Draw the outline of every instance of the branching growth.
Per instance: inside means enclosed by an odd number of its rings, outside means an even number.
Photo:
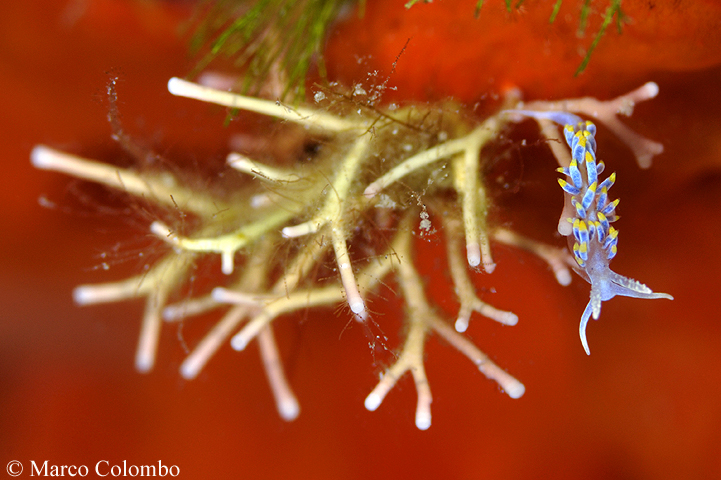
[[[157,219],[147,230],[168,244],[164,256],[141,275],[117,282],[76,287],[74,298],[81,306],[143,297],[146,303],[135,367],[145,373],[154,367],[161,323],[183,321],[200,314],[219,310],[219,320],[191,350],[179,371],[188,380],[195,378],[219,348],[228,343],[239,352],[256,339],[280,417],[294,420],[301,410],[284,372],[273,330],[273,321],[281,315],[323,307],[343,306],[356,322],[369,322],[374,314],[366,302],[375,295],[388,295],[386,278],[394,275],[406,307],[404,342],[394,362],[365,400],[366,409],[375,411],[403,373],[411,372],[417,388],[416,427],[427,430],[431,423],[431,393],[424,367],[424,345],[436,334],[468,358],[512,398],[519,398],[525,391],[523,384],[500,368],[463,335],[474,312],[511,327],[520,320],[514,313],[494,308],[477,296],[472,279],[481,266],[488,275],[497,267],[491,255],[492,240],[528,250],[546,261],[561,286],[570,284],[573,261],[567,252],[523,237],[507,229],[493,229],[486,220],[490,202],[482,174],[489,145],[522,116],[500,111],[474,126],[452,109],[409,106],[390,111],[353,101],[353,96],[339,91],[325,91],[338,102],[327,101],[324,109],[305,107],[291,108],[283,104],[221,91],[174,78],[167,85],[172,94],[268,116],[303,127],[308,133],[325,139],[314,160],[280,168],[237,153],[228,154],[229,173],[253,178],[228,195],[186,187],[170,173],[160,175],[140,169],[122,169],[38,145],[31,153],[35,167],[55,171],[104,185],[169,209],[176,208],[196,218],[187,232]],[[459,309],[454,326],[436,311],[415,266],[414,233],[430,231],[429,212],[439,219]],[[649,166],[651,156],[661,150],[658,144],[639,138],[615,119],[617,113],[629,114],[634,102],[655,96],[655,89],[648,85],[608,103],[589,98],[522,105],[510,97],[505,107],[545,111],[564,110],[592,115],[633,145],[641,166]],[[182,299],[192,265],[221,256],[222,280],[215,289]],[[568,166],[567,152],[553,150],[561,166]],[[544,137],[559,135],[539,119]]]

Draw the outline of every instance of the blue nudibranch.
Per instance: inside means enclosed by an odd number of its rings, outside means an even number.
[[[596,125],[568,112],[542,112],[510,109],[509,113],[516,113],[531,117],[551,120],[563,126],[564,135],[573,155],[569,167],[556,169],[568,178],[557,180],[566,194],[571,196],[571,203],[575,208],[574,218],[568,220],[572,223],[573,239],[572,252],[577,265],[576,272],[591,284],[590,300],[583,313],[580,324],[579,333],[584,350],[590,355],[586,334],[586,327],[591,315],[596,320],[600,317],[601,303],[618,295],[645,299],[674,298],[667,294],[654,292],[644,284],[611,271],[608,265],[617,253],[618,231],[611,225],[618,217],[614,211],[620,200],[611,201],[607,193],[616,180],[615,172],[599,183],[599,175],[604,171],[605,163],[596,160]]]

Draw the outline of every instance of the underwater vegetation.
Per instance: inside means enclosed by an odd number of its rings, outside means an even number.
[[[712,461],[697,446],[714,444],[715,435],[698,420],[715,423],[713,368],[716,328],[705,328],[704,342],[682,342],[702,324],[702,313],[682,323],[678,314],[688,310],[703,270],[686,268],[716,230],[712,209],[718,188],[714,175],[714,97],[701,76],[672,76],[717,64],[713,2],[662,2],[591,2],[485,3],[469,2],[362,2],[363,17],[347,5],[320,2],[335,19],[316,33],[325,52],[320,67],[318,47],[300,52],[309,72],[292,72],[284,63],[252,64],[254,53],[237,63],[218,55],[177,62],[144,77],[115,60],[94,70],[94,111],[74,131],[70,120],[27,141],[21,162],[58,173],[33,172],[25,177],[42,184],[43,234],[50,246],[39,258],[56,258],[70,274],[57,296],[77,305],[114,304],[64,310],[52,332],[85,328],[72,343],[80,353],[90,348],[98,362],[47,389],[69,393],[27,406],[47,418],[66,417],[55,412],[101,411],[129,398],[119,438],[151,437],[137,448],[103,435],[79,457],[101,455],[105,445],[122,445],[120,452],[167,452],[191,438],[205,439],[209,447],[186,461],[197,469],[200,460],[237,454],[247,466],[264,463],[271,476],[319,468],[330,475],[363,461],[382,466],[380,476],[404,476],[426,463],[401,460],[412,452],[440,460],[459,477],[480,470],[492,477],[529,478],[540,468],[605,478],[631,471],[660,479],[694,463],[695,473],[713,471]],[[615,299],[605,303],[602,323],[587,322],[612,295],[669,298],[608,270],[611,259],[615,270],[675,295],[673,303]],[[108,384],[72,394],[87,368]],[[168,6],[129,4],[157,21]],[[80,16],[79,26],[99,19],[95,5]],[[510,452],[535,444],[524,461],[515,462]],[[148,52],[136,33],[125,48]],[[360,453],[352,455],[344,446],[352,431]],[[267,461],[270,452],[280,450],[289,463]],[[47,101],[46,117],[60,118],[57,105]],[[130,375],[132,341],[135,345],[135,369],[147,375]],[[75,451],[79,436],[55,451]],[[599,38],[609,7],[618,9]],[[693,385],[708,385],[712,393],[701,396]],[[685,29],[669,28],[684,14]],[[112,357],[119,376],[102,361]],[[42,445],[61,445],[47,436]],[[574,76],[587,57],[586,70]],[[174,396],[182,407],[167,405]]]
[[[375,411],[395,384],[407,371],[413,375],[418,395],[415,424],[421,431],[430,427],[432,395],[424,366],[424,350],[428,335],[436,334],[469,358],[486,377],[496,381],[511,398],[520,398],[526,389],[460,333],[466,331],[473,311],[506,325],[515,325],[519,318],[511,312],[500,311],[478,298],[469,275],[480,268],[490,275],[496,268],[490,246],[491,240],[526,249],[546,260],[561,285],[570,284],[570,264],[592,285],[591,299],[582,316],[580,334],[583,347],[590,355],[585,332],[589,318],[599,319],[601,302],[618,295],[645,298],[673,298],[609,270],[608,263],[617,253],[618,231],[609,224],[615,222],[617,201],[607,195],[616,178],[615,173],[601,183],[605,163],[596,161],[596,125],[573,114],[580,113],[596,118],[630,145],[641,167],[650,167],[652,157],[663,150],[660,144],[638,136],[618,121],[617,114],[631,115],[635,103],[657,96],[658,88],[653,82],[607,103],[590,98],[520,104],[510,91],[502,109],[473,127],[448,108],[397,107],[384,111],[365,100],[368,94],[359,83],[349,92],[317,90],[315,104],[331,103],[327,108],[298,107],[236,94],[173,78],[167,84],[172,94],[266,115],[288,122],[288,136],[305,135],[319,143],[311,154],[294,161],[276,159],[272,166],[234,151],[227,155],[228,166],[256,180],[226,192],[190,188],[167,172],[146,172],[119,168],[38,145],[30,154],[35,168],[57,171],[114,188],[148,202],[175,209],[174,225],[158,219],[149,226],[149,232],[169,244],[168,252],[153,264],[145,264],[141,274],[121,281],[75,288],[74,300],[81,305],[145,298],[145,309],[135,363],[141,373],[153,369],[162,325],[232,305],[182,363],[179,370],[186,379],[194,379],[217,350],[227,343],[240,352],[252,341],[258,339],[262,361],[281,417],[293,421],[301,410],[285,376],[271,324],[276,318],[315,307],[342,305],[346,315],[363,325],[371,348],[394,348],[386,345],[382,322],[368,302],[399,294],[406,304],[403,346],[365,401],[366,409]],[[484,148],[502,136],[513,116],[539,119],[548,143],[557,142],[558,132],[544,122],[559,123],[572,153],[556,148],[559,169],[570,181],[558,181],[567,195],[558,230],[563,235],[573,234],[573,261],[566,252],[534,241],[505,228],[492,228],[486,220],[490,203],[481,173],[485,165]],[[460,306],[454,329],[434,311],[415,266],[414,238],[435,235],[441,230],[451,275]],[[210,291],[172,302],[191,277],[195,263],[211,258],[220,254],[222,273],[229,277]],[[115,136],[130,153],[139,151],[119,126],[113,106],[110,116]],[[115,102],[115,79],[107,87]],[[236,267],[237,257],[244,257],[243,266]]]
[[[601,303],[617,296],[673,299],[612,271],[607,266],[617,253],[616,205],[607,194],[617,175],[599,181],[605,163],[596,161],[596,126],[575,114],[585,114],[604,124],[632,149],[640,167],[647,168],[663,147],[632,132],[616,119],[618,114],[630,116],[636,103],[657,96],[658,85],[651,83],[607,103],[589,98],[522,104],[518,90],[509,90],[496,112],[473,125],[455,104],[380,107],[390,76],[382,83],[344,89],[335,82],[313,92],[313,105],[296,106],[245,96],[171,77],[168,83],[169,93],[271,117],[283,121],[281,136],[297,137],[309,153],[299,158],[274,158],[270,165],[236,151],[227,154],[228,167],[256,180],[220,189],[189,187],[169,172],[116,167],[37,145],[30,156],[36,168],[61,172],[111,187],[148,202],[174,209],[173,223],[159,219],[152,222],[148,231],[168,244],[168,252],[155,262],[145,264],[140,274],[118,282],[80,286],[73,291],[76,304],[83,305],[143,298],[146,303],[134,365],[142,373],[154,368],[162,325],[220,309],[226,310],[210,331],[195,346],[179,368],[183,378],[194,379],[219,348],[228,343],[239,352],[257,338],[263,365],[281,418],[294,421],[301,410],[282,366],[272,324],[275,318],[321,306],[339,306],[365,329],[370,348],[394,351],[392,365],[381,374],[381,380],[365,399],[366,409],[374,411],[405,372],[413,375],[418,396],[415,423],[421,431],[430,427],[432,395],[424,366],[425,344],[430,334],[436,334],[469,358],[487,378],[494,380],[512,398],[522,397],[526,388],[460,333],[465,332],[474,311],[508,326],[519,322],[515,313],[499,310],[479,299],[469,276],[481,268],[490,275],[495,269],[490,240],[529,250],[546,261],[561,285],[570,284],[570,266],[592,285],[590,301],[581,318],[580,337],[586,353],[590,354],[585,331],[589,318],[599,319]],[[504,136],[514,117],[537,119],[549,146],[560,139],[548,121],[560,125],[572,154],[556,147],[551,149],[568,181],[558,180],[567,195],[558,228],[561,235],[574,237],[570,255],[506,229],[489,226],[487,218],[491,205],[482,174],[488,163],[484,150]],[[424,284],[415,267],[414,237],[441,236],[460,307],[453,330],[427,298]],[[401,350],[387,344],[382,323],[369,302],[400,294],[407,306]],[[211,290],[178,300],[179,292],[187,291],[198,262],[211,259],[219,254],[224,278]],[[158,154],[144,151],[124,132],[117,111],[116,77],[107,84],[113,137],[140,162]],[[248,52],[251,77],[259,67],[263,79],[271,75],[271,66],[253,67],[253,59],[266,54],[262,48]],[[230,28],[257,17],[271,6],[259,1]],[[292,74],[281,91],[285,93],[299,73]],[[223,47],[228,31],[212,47]]]

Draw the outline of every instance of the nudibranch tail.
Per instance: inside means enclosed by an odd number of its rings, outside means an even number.
[[[586,335],[586,328],[589,320],[592,315],[595,321],[600,317],[600,310],[602,301],[606,301],[616,296],[622,296],[646,299],[666,299],[673,300],[672,296],[666,293],[654,292],[644,284],[633,279],[625,277],[614,272],[606,267],[595,273],[590,279],[592,287],[590,300],[585,309],[582,316],[579,328],[579,334],[584,349],[587,355],[590,355],[590,350],[588,346]]]
[[[579,333],[582,345],[587,355],[590,355],[590,350],[588,346],[586,334],[586,328],[591,315],[592,305],[590,301],[586,307],[583,313],[580,324],[579,329]]]

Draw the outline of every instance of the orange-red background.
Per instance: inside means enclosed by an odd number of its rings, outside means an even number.
[[[475,317],[468,332],[477,344],[528,387],[523,399],[510,400],[451,348],[431,339],[426,362],[434,396],[432,428],[420,433],[413,425],[415,391],[405,378],[376,413],[366,412],[362,403],[379,373],[359,328],[340,333],[346,321],[321,312],[299,326],[285,319],[276,328],[302,411],[299,420],[286,424],[277,418],[255,349],[239,354],[225,348],[196,381],[184,382],[176,372],[184,353],[175,326],[163,330],[157,368],[147,376],[135,373],[132,362],[142,306],[76,308],[69,295],[76,284],[118,279],[134,270],[132,263],[94,272],[98,253],[143,234],[114,218],[84,218],[65,176],[31,170],[28,153],[37,142],[83,154],[117,152],[110,139],[104,88],[110,69],[121,75],[120,108],[129,131],[167,152],[193,152],[221,159],[226,145],[222,111],[170,96],[164,89],[169,76],[186,74],[193,64],[175,30],[191,9],[187,6],[134,0],[3,2],[0,8],[0,143],[3,152],[0,199],[0,466],[11,460],[41,462],[95,466],[96,461],[178,464],[183,478],[651,478],[716,478],[721,475],[721,336],[718,289],[721,182],[721,114],[718,27],[718,8],[713,2],[693,1],[654,3],[658,18],[631,1],[626,12],[634,18],[620,37],[610,30],[585,76],[569,78],[581,58],[574,32],[575,13],[569,1],[559,17],[566,39],[557,44],[547,27],[519,27],[549,14],[551,2],[509,15],[487,0],[476,28],[470,15],[474,2],[437,2],[404,12],[399,2],[369,2],[365,20],[352,19],[333,37],[329,52],[330,72],[346,81],[363,80],[369,68],[387,69],[409,36],[411,40],[393,78],[399,96],[425,100],[453,95],[468,102],[512,82],[539,98],[584,94],[611,97],[650,79],[660,83],[660,97],[639,107],[627,124],[667,147],[650,171],[639,171],[626,149],[609,134],[599,140],[601,156],[620,176],[614,193],[621,198],[620,252],[613,268],[677,297],[674,302],[616,299],[604,305],[601,321],[588,326],[593,355],[586,358],[577,338],[577,322],[587,300],[588,286],[577,278],[567,289],[556,285],[543,263],[528,255],[497,246],[498,272],[477,279],[486,299],[519,315],[519,325],[504,328]],[[498,217],[538,239],[563,244],[552,235],[560,198],[550,159],[532,147],[517,154],[525,166],[518,193],[500,195]],[[43,194],[72,213],[40,208],[37,199]],[[390,315],[378,320],[393,339],[400,323]],[[426,257],[439,256],[439,245],[420,245]],[[492,60],[504,48],[510,48],[507,62]],[[435,270],[434,284],[443,291],[444,277]],[[453,300],[439,299],[449,312]],[[597,13],[589,31],[599,27]],[[432,276],[434,261],[423,270]],[[369,55],[359,67],[354,59]]]

